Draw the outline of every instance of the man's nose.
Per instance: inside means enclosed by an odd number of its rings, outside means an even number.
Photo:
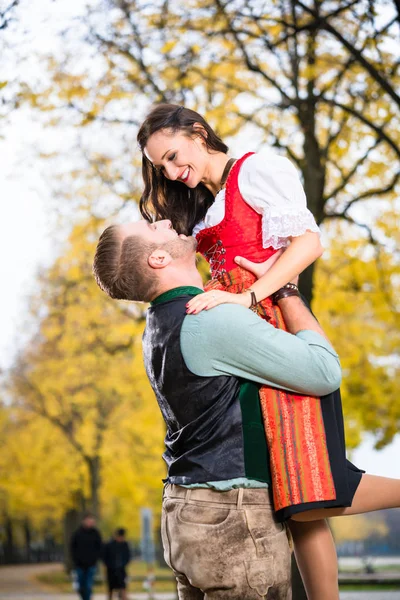
[[[164,229],[172,229],[172,224],[170,220],[166,219],[167,220],[162,220],[157,222],[158,227]]]

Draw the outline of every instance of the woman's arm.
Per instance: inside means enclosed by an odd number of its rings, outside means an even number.
[[[292,238],[289,246],[267,273],[252,285],[251,288],[255,293],[257,301],[261,301],[275,292],[290,281],[294,277],[302,272],[318,258],[322,255],[323,250],[318,233],[308,231],[297,237]],[[249,293],[242,294],[247,297],[247,307]]]
[[[318,258],[322,255],[323,250],[318,233],[308,231],[301,235],[292,238],[289,246],[278,258],[270,269],[250,287],[255,293],[258,303],[275,292],[303,271]],[[224,303],[234,303],[249,307],[251,303],[251,297],[250,292],[235,294],[217,290],[213,290],[194,297],[188,304],[188,313],[195,314],[205,309],[209,309]],[[241,263],[240,258],[236,258],[236,262],[240,267]]]

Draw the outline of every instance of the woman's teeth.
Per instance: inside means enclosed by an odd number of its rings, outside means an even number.
[[[186,181],[189,175],[190,168],[188,167],[181,176],[181,180],[184,181]]]

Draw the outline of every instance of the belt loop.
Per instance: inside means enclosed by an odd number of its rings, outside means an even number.
[[[189,489],[187,489],[185,496],[185,503],[189,503],[190,502],[191,492],[192,491],[189,487]]]
[[[237,510],[241,510],[242,506],[244,493],[244,489],[243,488],[239,488],[238,492],[237,503]]]

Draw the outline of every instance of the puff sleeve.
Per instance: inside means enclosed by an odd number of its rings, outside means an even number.
[[[297,171],[293,164],[287,159],[281,156],[264,151],[250,156],[244,163],[240,171],[238,182],[240,191],[245,201],[258,213],[262,215],[263,248],[272,247],[276,249],[287,246],[290,237],[302,235],[307,231],[320,232],[312,213],[307,209],[306,196]]]

